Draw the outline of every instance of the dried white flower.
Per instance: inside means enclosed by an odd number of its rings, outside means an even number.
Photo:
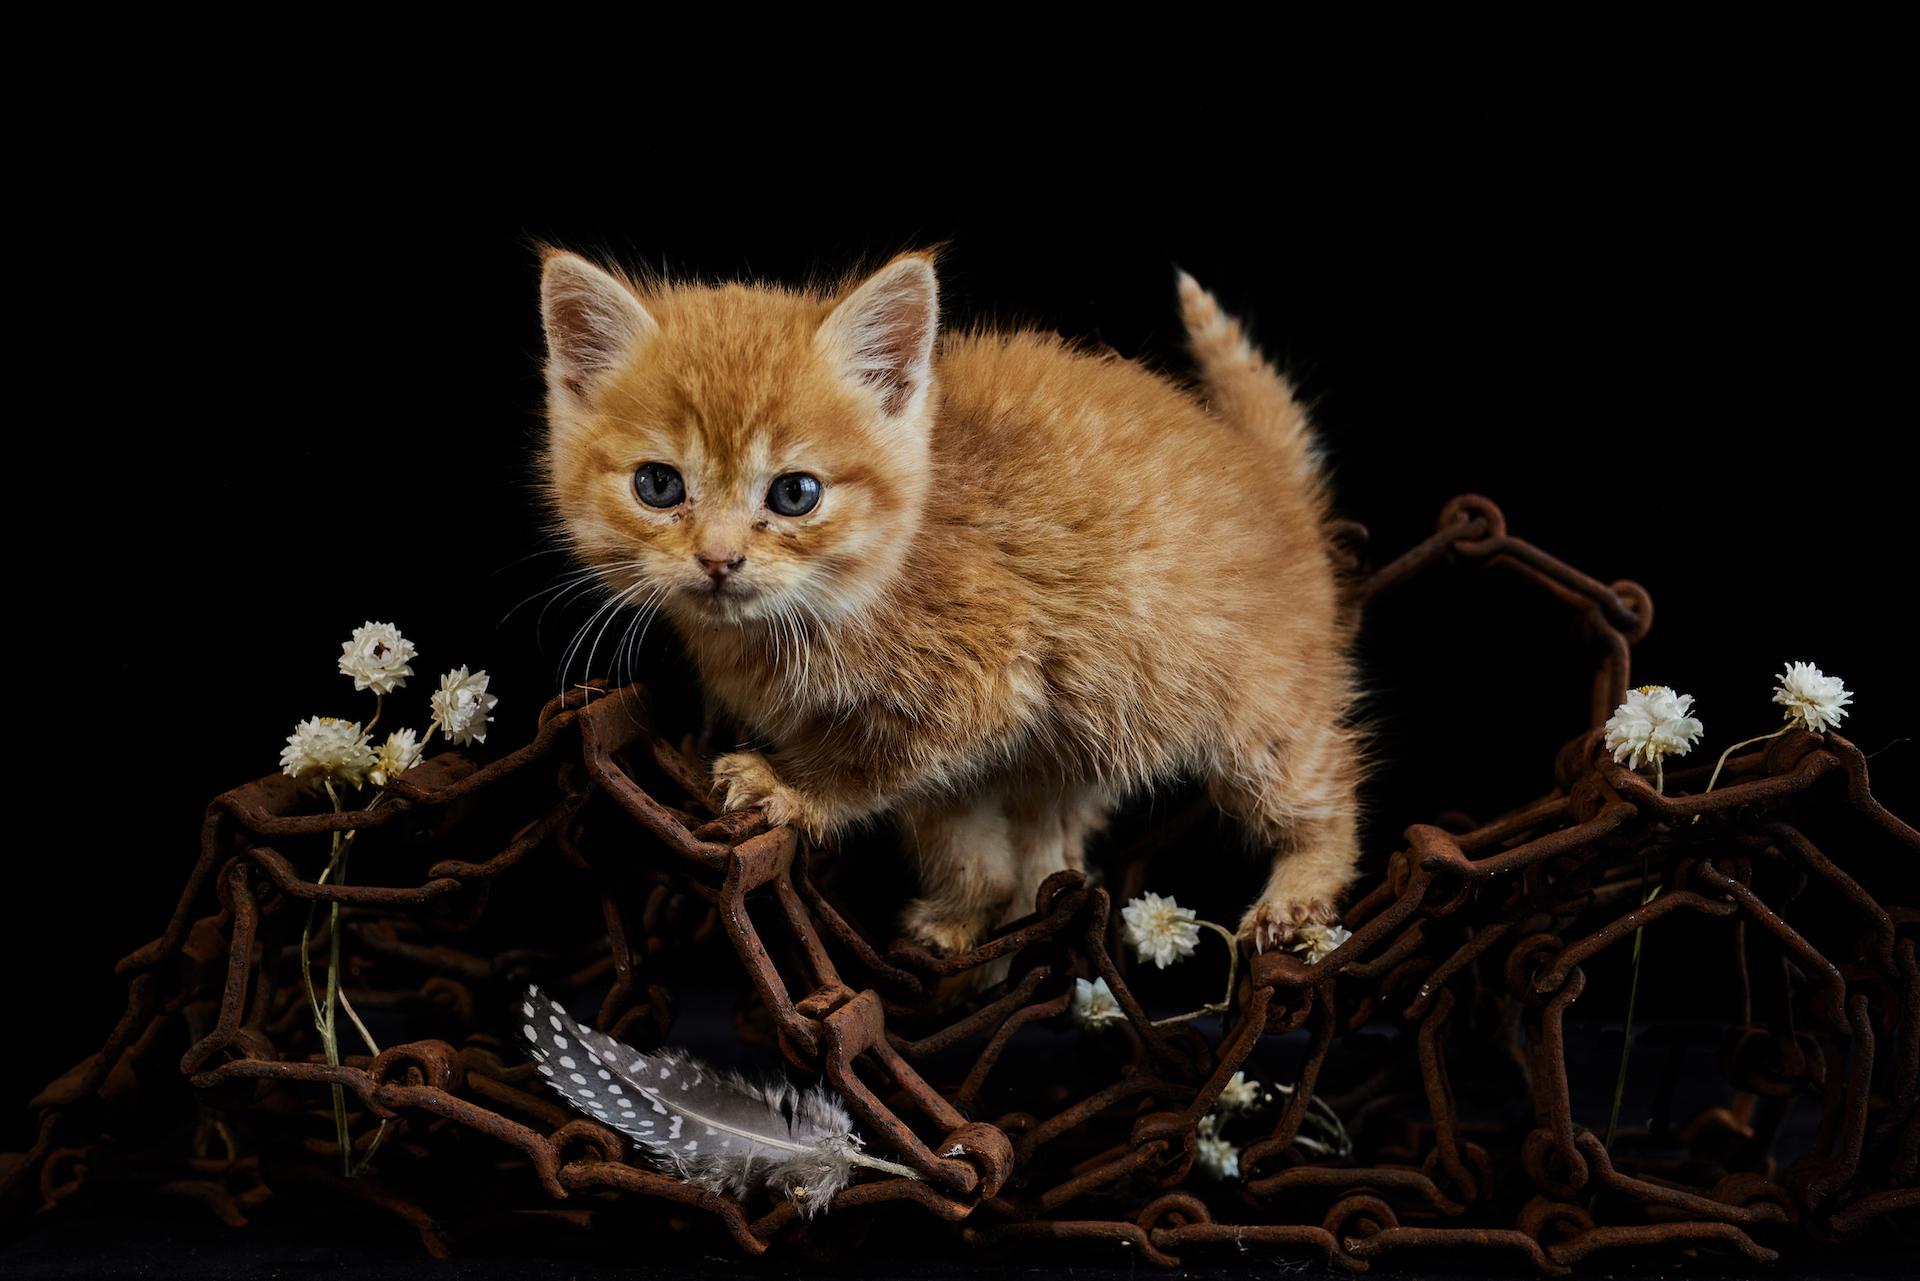
[[[1213,1112],[1201,1118],[1197,1127],[1196,1164],[1213,1177],[1222,1180],[1239,1178],[1239,1149],[1218,1134],[1218,1118]]]
[[[489,678],[484,670],[469,674],[466,665],[442,676],[440,689],[429,697],[434,719],[454,745],[485,741],[485,725],[492,720],[490,713],[499,698],[486,692]]]
[[[1785,706],[1787,721],[1799,720],[1807,729],[1816,732],[1836,727],[1846,714],[1845,705],[1853,699],[1840,678],[1823,675],[1819,667],[1803,662],[1793,662],[1782,673],[1772,701]]]
[[[376,759],[367,734],[358,723],[331,717],[315,717],[299,723],[281,753],[281,771],[317,791],[325,780],[331,780],[360,786]]]
[[[383,786],[418,763],[422,753],[422,746],[414,730],[401,729],[392,732],[377,753],[375,762],[368,774],[369,780],[377,786]]]
[[[415,645],[403,637],[393,624],[369,622],[353,632],[349,640],[343,643],[343,652],[338,665],[342,673],[353,678],[356,691],[371,689],[377,694],[384,696],[405,683],[404,678],[414,674],[408,662],[418,654]]]
[[[1222,1089],[1216,1105],[1225,1112],[1250,1111],[1257,1107],[1261,1100],[1261,1087],[1259,1081],[1246,1078],[1243,1071],[1237,1071]]]
[[[1191,955],[1196,951],[1200,935],[1194,911],[1179,906],[1174,899],[1149,892],[1130,902],[1122,909],[1124,941],[1133,946],[1142,960],[1152,960],[1158,968],[1166,968],[1172,961]]]
[[[1351,932],[1340,925],[1325,926],[1317,923],[1309,923],[1297,929],[1295,942],[1288,949],[1302,956],[1304,964],[1311,966],[1317,964],[1352,936]]]
[[[1111,1021],[1124,1021],[1125,1016],[1105,979],[1099,978],[1090,981],[1076,978],[1070,1012],[1074,1021],[1083,1027],[1092,1028]]]
[[[1618,707],[1606,723],[1605,743],[1616,761],[1625,761],[1630,769],[1668,755],[1685,755],[1703,731],[1703,723],[1687,714],[1693,700],[1691,695],[1681,695],[1664,686],[1644,686],[1628,692],[1626,701]]]

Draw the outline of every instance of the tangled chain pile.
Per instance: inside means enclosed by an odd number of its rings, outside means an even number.
[[[125,1170],[241,1224],[251,1206],[304,1183],[404,1217],[436,1254],[485,1231],[563,1230],[635,1213],[725,1233],[741,1251],[879,1249],[874,1224],[906,1225],[910,1249],[1039,1245],[1173,1265],[1194,1253],[1268,1247],[1357,1271],[1391,1251],[1432,1248],[1513,1254],[1552,1274],[1603,1251],[1712,1246],[1764,1261],[1787,1239],[1849,1239],[1920,1206],[1920,912],[1882,904],[1856,878],[1867,865],[1912,865],[1920,836],[1873,799],[1862,753],[1835,731],[1777,734],[1703,793],[1706,768],[1666,773],[1664,794],[1609,754],[1601,725],[1626,692],[1630,650],[1652,621],[1644,591],[1591,579],[1507,532],[1497,507],[1471,495],[1449,504],[1433,537],[1356,584],[1356,605],[1440,561],[1493,565],[1545,589],[1575,610],[1596,652],[1590,729],[1559,751],[1551,794],[1483,825],[1418,825],[1344,923],[1353,935],[1316,966],[1281,952],[1254,958],[1214,1039],[1191,1023],[1154,1025],[1116,955],[1110,890],[1069,871],[1047,881],[1031,914],[968,955],[945,958],[867,937],[812,874],[831,864],[751,813],[714,818],[696,761],[657,724],[645,688],[580,688],[546,706],[533,741],[483,767],[449,751],[393,780],[393,802],[371,811],[306,814],[294,780],[274,774],[221,795],[208,807],[197,861],[165,933],[121,961],[128,1008],[103,1047],[40,1095],[38,1140],[4,1170],[10,1210],[60,1208]],[[557,1106],[515,1047],[507,1009],[529,977],[560,998],[599,994],[597,1029],[643,1048],[668,1042],[675,1028],[674,957],[732,957],[756,996],[741,1025],[765,1033],[800,1078],[824,1080],[845,1102],[870,1150],[919,1172],[854,1183],[812,1218],[785,1201],[745,1202],[651,1169],[612,1129]],[[1688,973],[1702,1021],[1715,1021],[1722,1087],[1705,1111],[1607,1142],[1574,1119],[1565,1022],[1596,958],[1672,918],[1687,922],[1725,962]],[[313,902],[341,905],[353,1007],[416,1038],[330,1066],[317,1051],[294,951]],[[1224,1183],[1195,1162],[1222,1091],[1243,1091],[1255,1048],[1297,1031],[1299,1070]],[[1026,1111],[992,1111],[982,1101],[1006,1096],[1023,1030],[1070,1014],[1077,984],[1100,980],[1116,1005],[1094,1051],[1054,1056]],[[362,864],[404,884],[332,886],[310,878],[333,831],[358,830]],[[1153,856],[1177,847],[1191,814],[1141,836],[1108,873],[1122,902],[1140,889]],[[355,1146],[385,1145],[362,1178],[340,1176],[326,1099],[332,1084],[348,1093]],[[1456,1105],[1453,1078],[1512,1080],[1509,1114],[1487,1118]],[[1300,1138],[1313,1110],[1331,1106],[1355,1141],[1348,1154]],[[1776,1145],[1797,1100],[1818,1112],[1817,1128],[1783,1169]],[[1851,875],[1808,832],[1844,832]],[[1005,961],[1005,981],[977,992],[968,972]]]

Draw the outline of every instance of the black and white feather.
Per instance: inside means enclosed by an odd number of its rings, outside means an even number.
[[[842,1100],[821,1085],[802,1091],[784,1080],[759,1085],[732,1071],[717,1069],[680,1050],[668,1048],[642,1053],[606,1035],[581,1026],[559,1004],[530,985],[520,1003],[521,1031],[541,1075],[574,1108],[623,1134],[655,1164],[699,1186],[743,1197],[763,1187],[791,1198],[805,1217],[820,1212],[849,1181],[855,1166],[918,1178],[911,1168],[865,1154]]]

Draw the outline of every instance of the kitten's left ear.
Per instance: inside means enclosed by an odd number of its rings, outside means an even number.
[[[834,309],[815,334],[816,346],[841,376],[877,390],[883,412],[891,418],[914,415],[923,407],[932,376],[932,352],[938,324],[938,292],[936,276],[929,256],[915,254],[899,256],[873,275]]]
[[[566,392],[574,401],[583,402],[597,382],[631,356],[635,349],[658,331],[658,324],[624,283],[575,254],[550,249],[544,256],[541,283],[542,318],[548,346],[547,378],[550,389]]]

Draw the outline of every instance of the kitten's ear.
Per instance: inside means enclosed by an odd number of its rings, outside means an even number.
[[[919,411],[931,382],[933,345],[938,325],[938,287],[931,259],[914,253],[898,257],[879,270],[839,304],[816,331],[816,346],[842,377],[874,388],[879,394],[883,412],[894,418]]]
[[[541,287],[542,314],[548,350],[547,375],[549,386],[583,402],[598,378],[627,361],[640,344],[657,333],[657,324],[626,284],[580,257],[564,251],[549,249],[544,254]]]

